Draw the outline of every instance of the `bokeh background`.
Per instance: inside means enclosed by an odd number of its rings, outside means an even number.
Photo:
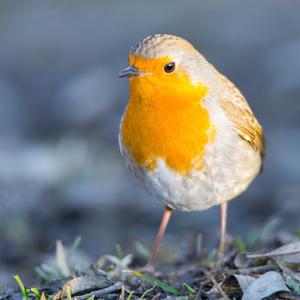
[[[0,0],[0,285],[13,285],[12,274],[18,273],[26,282],[35,281],[34,269],[49,253],[53,253],[57,238],[70,245],[77,235],[82,237],[82,251],[93,261],[102,254],[114,252],[116,243],[121,244],[125,252],[133,252],[136,240],[151,245],[161,216],[162,206],[144,192],[127,171],[120,157],[117,139],[119,122],[128,98],[128,81],[117,79],[117,74],[127,63],[127,57],[130,46],[146,36],[155,33],[171,33],[187,38],[220,70],[228,76],[244,93],[265,129],[267,146],[264,170],[246,193],[230,203],[229,232],[241,236],[254,229],[258,230],[270,219],[277,217],[281,220],[279,228],[294,231],[300,226],[300,176],[300,2],[295,0],[199,1],[142,1],[138,0],[116,1],[29,1]],[[175,213],[164,241],[164,247],[176,247],[175,254],[190,240],[202,232],[205,246],[212,247],[217,240],[218,208],[213,208],[205,212]]]

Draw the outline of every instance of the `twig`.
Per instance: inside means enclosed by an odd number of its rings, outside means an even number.
[[[123,282],[118,281],[112,285],[106,288],[86,294],[82,296],[77,296],[77,299],[79,300],[83,300],[88,298],[94,295],[98,297],[102,296],[109,293],[115,292],[121,290],[123,285],[124,285]]]
[[[45,293],[43,292],[41,296],[40,300],[47,300]]]
[[[140,298],[142,300],[143,300],[145,296],[155,288],[156,288],[157,285],[156,284],[154,285],[150,288],[145,291]]]
[[[300,298],[299,296],[294,295],[290,295],[286,292],[283,292],[278,295],[280,298],[280,299],[293,300],[299,300]]]
[[[234,272],[243,275],[247,275],[255,273],[264,273],[270,271],[278,270],[278,267],[277,267],[273,265],[270,264],[266,265],[254,267],[252,267],[240,269]]]
[[[230,300],[230,298],[229,298],[221,287],[210,272],[207,272],[207,274],[209,278],[213,284],[214,286],[223,297],[224,300]]]
[[[125,287],[123,283],[121,290],[120,300],[125,300]]]

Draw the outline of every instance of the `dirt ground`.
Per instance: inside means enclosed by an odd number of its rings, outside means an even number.
[[[163,247],[160,255],[158,264],[153,268],[145,265],[150,252],[142,243],[137,243],[133,254],[126,254],[118,243],[114,254],[100,256],[97,261],[89,265],[80,249],[81,238],[77,238],[70,247],[65,247],[61,241],[57,241],[55,254],[47,258],[40,266],[36,268],[35,285],[29,286],[20,278],[15,279],[26,286],[23,290],[16,283],[14,288],[5,289],[0,292],[0,299],[51,299],[183,299],[248,299],[252,300],[269,299],[300,299],[300,248],[299,233],[275,232],[276,222],[272,221],[260,231],[248,236],[243,240],[238,238],[228,237],[226,251],[222,260],[218,259],[214,249],[208,252],[203,247],[202,235],[200,235],[184,249]]]

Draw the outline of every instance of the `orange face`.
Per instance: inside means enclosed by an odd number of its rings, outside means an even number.
[[[211,129],[212,128],[207,110],[201,104],[202,100],[208,91],[207,87],[200,83],[195,84],[191,82],[187,73],[178,66],[171,73],[163,67],[173,60],[167,57],[146,59],[146,58],[130,55],[130,64],[139,71],[140,75],[135,77],[130,78],[130,100],[121,127],[121,135],[123,143],[127,151],[137,164],[153,171],[156,167],[158,159],[163,159],[169,167],[183,175],[187,175],[194,167],[200,168],[205,146],[213,136]]]
[[[172,62],[172,58],[166,57],[148,59],[138,56],[130,55],[129,60],[130,65],[135,67],[141,75],[130,79],[131,93],[133,88],[134,89],[141,93],[143,98],[147,99],[147,94],[152,93],[163,93],[167,94],[170,93],[172,97],[176,96],[182,100],[192,101],[196,99],[198,102],[197,96],[202,97],[207,93],[207,87],[200,84],[196,85],[192,84],[186,72],[182,69],[174,64],[175,68],[174,71],[168,73],[164,70],[166,65]],[[191,97],[190,93],[196,93],[195,97]],[[161,94],[156,96],[161,97]]]

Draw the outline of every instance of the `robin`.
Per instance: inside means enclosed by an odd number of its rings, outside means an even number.
[[[145,38],[132,47],[129,56],[129,66],[119,73],[120,78],[129,78],[130,86],[130,98],[121,121],[119,139],[121,153],[127,166],[148,191],[164,205],[165,209],[149,262],[153,266],[161,240],[173,210],[186,211],[194,211],[207,209],[215,205],[220,205],[221,218],[220,233],[220,241],[218,250],[219,258],[223,255],[225,243],[228,201],[245,191],[261,169],[264,152],[264,137],[263,130],[241,92],[232,82],[219,72],[186,40],[176,36],[165,34],[156,34]]]

